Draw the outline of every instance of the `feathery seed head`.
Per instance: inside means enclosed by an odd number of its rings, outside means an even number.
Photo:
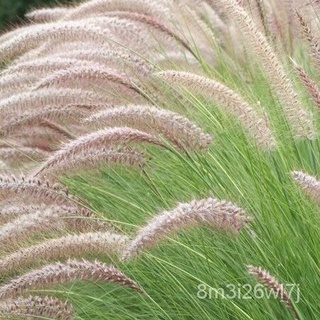
[[[188,119],[178,114],[171,111],[150,106],[138,105],[130,105],[126,106],[122,106],[96,113],[85,119],[85,121],[94,123],[95,125],[100,123],[108,126],[125,125],[146,131],[159,133],[164,135],[168,140],[183,150],[188,149],[192,151],[199,149],[207,149],[210,145],[212,141],[212,137],[208,134],[204,133],[201,129]]]
[[[257,27],[251,18],[241,5],[238,4],[236,0],[219,0],[222,4],[227,6],[230,17],[236,20],[238,28],[239,27],[248,43],[259,58],[269,79],[271,85],[278,96],[286,115],[288,122],[292,129],[294,137],[298,139],[314,139],[317,135],[313,117],[313,115],[302,107],[299,101],[294,87],[284,68],[279,59],[263,34]]]
[[[9,300],[4,301],[0,303],[0,317],[6,317],[6,319],[20,319],[43,318],[52,318],[58,320],[74,320],[75,317],[72,305],[67,302],[54,298],[46,296],[45,297],[33,296],[26,297],[28,298],[19,297]]]
[[[200,224],[208,225],[217,230],[225,230],[233,233],[237,233],[249,223],[251,219],[247,216],[243,210],[231,203],[225,201],[221,201],[214,198],[207,198],[209,199],[195,200],[189,203],[181,203],[173,211],[165,211],[156,216],[144,227],[139,230],[136,236],[129,244],[122,256],[122,260],[127,260],[136,255],[146,248],[155,246],[158,242],[166,236],[184,229],[187,229]]]
[[[209,78],[186,72],[170,70],[166,70],[164,71],[156,72],[154,75],[170,84],[184,87],[195,91],[211,98],[226,108],[227,111],[237,117],[243,125],[264,149],[272,149],[277,145],[269,127],[268,119],[259,115],[248,103],[243,100],[241,96],[229,88],[222,84]]]
[[[0,288],[0,299],[14,298],[31,290],[41,289],[52,285],[84,280],[88,281],[111,282],[126,287],[131,288],[139,292],[142,291],[138,284],[123,274],[122,272],[111,265],[107,265],[96,260],[94,262],[82,259],[84,260],[69,260],[64,263],[58,263],[47,265],[39,269],[27,273],[17,278],[12,280],[7,284],[1,287]]]
[[[56,107],[72,105],[86,105],[90,106],[91,104],[95,105],[99,104],[108,103],[110,99],[91,91],[88,91],[80,89],[66,89],[46,88],[46,89],[34,91],[23,92],[19,94],[14,95],[6,99],[0,100],[0,114],[7,114],[7,112],[18,111],[27,111],[30,109],[42,108],[45,106],[56,106]]]
[[[60,51],[53,55],[47,58],[54,61],[58,58],[61,59],[75,59],[83,61],[87,60],[94,64],[98,63],[107,66],[116,66],[121,70],[125,69],[126,72],[133,70],[134,72],[138,71],[143,75],[148,75],[154,68],[154,66],[138,55],[131,51],[121,47],[105,49],[99,48],[80,48],[82,47],[69,51]]]
[[[311,78],[305,70],[300,66],[296,64],[295,63],[295,67],[297,71],[299,77],[303,85],[309,93],[312,98],[313,101],[315,106],[320,110],[320,91],[318,86]]]
[[[42,172],[47,178],[50,177],[63,174],[72,174],[77,172],[82,169],[86,169],[97,168],[104,166],[121,165],[132,167],[137,166],[135,167],[143,168],[147,161],[143,153],[131,147],[124,147],[115,147],[101,148],[89,150],[84,153],[74,154],[69,158],[64,161],[59,162],[54,166],[52,166]],[[39,173],[38,177],[42,175]]]
[[[48,87],[56,86],[69,87],[73,84],[77,86],[92,87],[98,86],[102,88],[106,86],[108,82],[123,86],[128,89],[133,91],[136,93],[137,89],[131,82],[131,80],[123,75],[118,73],[111,69],[107,69],[102,66],[91,64],[93,65],[83,67],[79,66],[75,68],[72,67],[65,70],[58,71],[50,75],[46,78],[42,80],[36,85],[35,90]]]
[[[51,184],[49,181],[37,179],[30,179],[23,176],[19,177],[11,176],[0,176],[0,199],[8,199],[9,196],[14,197],[18,194],[20,198],[23,197],[23,199],[32,197],[32,202],[36,199],[43,201],[47,201],[50,203],[67,203],[73,200],[74,198],[68,194],[68,190],[57,183]]]
[[[95,16],[95,15],[112,11],[127,11],[136,12],[152,16],[160,17],[163,19],[167,19],[170,15],[169,7],[163,2],[152,0],[133,0],[129,1],[125,0],[92,0],[85,2],[74,9],[64,17],[64,20],[71,20],[82,19],[89,16]]]
[[[7,275],[17,272],[19,270],[37,265],[41,261],[50,261],[65,260],[69,258],[80,257],[90,254],[103,255],[111,257],[114,257],[120,254],[128,242],[128,238],[124,235],[108,232],[90,232],[77,235],[69,235],[62,237],[48,240],[13,253],[0,260],[0,274]]]
[[[54,41],[66,41],[71,40],[73,41],[78,39],[82,41],[93,41],[98,44],[103,44],[108,43],[111,35],[107,28],[103,29],[88,23],[70,21],[70,22],[49,23],[29,26],[21,32],[15,35],[8,40],[0,44],[0,60],[11,59],[23,53],[42,42],[49,40]]]
[[[91,150],[96,150],[103,149],[107,145],[114,146],[123,144],[136,143],[149,143],[164,147],[165,147],[161,140],[155,136],[142,131],[126,127],[117,127],[113,128],[107,128],[82,136],[62,146],[61,149],[56,152],[45,161],[33,174],[34,177],[40,174],[45,174],[45,171],[68,160]]]
[[[30,111],[15,113],[10,116],[9,111],[5,120],[2,125],[0,120],[0,134],[4,135],[8,135],[13,132],[22,130],[26,127],[35,126],[42,126],[49,127],[55,131],[62,132],[58,130],[57,125],[53,127],[49,125],[48,120],[57,120],[61,119],[65,120],[69,118],[70,119],[80,119],[88,114],[85,109],[74,106],[62,106],[59,108],[48,105],[50,106],[45,106],[39,110],[33,111],[35,112]],[[65,135],[65,132],[62,133]]]
[[[46,8],[38,9],[28,12],[25,16],[25,17],[34,22],[39,23],[56,21],[56,20],[60,19],[68,13],[71,9],[66,7],[57,7],[53,8]]]
[[[297,316],[296,320],[300,318],[298,314],[296,312],[292,301],[283,284],[279,283],[279,282],[275,277],[271,276],[269,272],[263,268],[250,265],[248,265],[247,268],[249,273],[252,275],[260,282],[272,292],[277,295],[277,298],[281,300],[292,313],[296,316]]]
[[[297,181],[301,188],[314,200],[319,203],[320,203],[320,181],[316,179],[316,178],[305,173],[301,171],[294,171],[291,173],[293,178]]]
[[[10,251],[25,242],[25,240],[32,239],[33,235],[60,230],[67,231],[81,232],[104,230],[108,229],[112,231],[112,227],[106,221],[95,220],[92,212],[85,209],[79,209],[75,207],[55,206],[56,205],[46,206],[42,205],[37,207],[35,206],[22,206],[19,208],[9,208],[0,211],[0,221],[8,221],[4,225],[0,227],[0,240],[2,244],[4,253]]]

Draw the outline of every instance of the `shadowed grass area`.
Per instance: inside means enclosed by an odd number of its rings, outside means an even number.
[[[22,23],[24,18],[25,13],[29,10],[35,8],[46,6],[54,7],[58,4],[71,4],[77,2],[74,0],[62,0],[58,1],[54,0],[18,0],[12,1],[0,0],[0,30],[5,29],[17,23]]]

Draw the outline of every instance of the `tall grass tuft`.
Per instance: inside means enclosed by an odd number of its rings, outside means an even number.
[[[228,12],[231,18],[236,20],[238,26],[243,32],[244,37],[253,51],[259,58],[274,90],[278,96],[283,106],[288,122],[292,129],[294,136],[299,139],[314,139],[316,135],[316,131],[312,114],[301,105],[298,96],[292,83],[279,59],[263,34],[256,26],[253,21],[244,9],[238,4],[236,0],[221,0],[220,3],[226,6]]]
[[[15,26],[0,35],[0,286],[0,319],[112,319],[116,320],[227,319],[251,320],[290,319],[318,319],[320,312],[318,300],[320,283],[318,275],[320,226],[319,213],[320,173],[319,116],[319,1],[232,0],[83,0],[64,7],[36,8],[28,14],[24,25]],[[269,266],[291,282],[294,294],[259,265]],[[249,278],[244,265],[255,279]],[[113,284],[118,284],[132,290],[117,287]]]

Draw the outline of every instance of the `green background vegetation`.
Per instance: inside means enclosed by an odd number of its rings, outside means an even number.
[[[30,9],[38,7],[49,6],[55,6],[59,3],[56,0],[0,0],[0,30],[13,24],[22,23],[24,14]],[[73,1],[67,0],[60,0],[59,2],[61,4],[70,3]]]

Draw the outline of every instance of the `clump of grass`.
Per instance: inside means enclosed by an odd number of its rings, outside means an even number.
[[[278,1],[130,0],[92,0],[66,7],[33,10],[29,15],[29,24],[0,35],[0,58],[3,62],[0,77],[0,168],[2,175],[0,179],[0,239],[3,245],[0,250],[0,278],[7,282],[0,289],[0,317],[51,317],[59,319],[243,319],[317,319],[320,312],[318,305],[319,281],[315,275],[319,254],[319,209],[314,202],[319,202],[319,128],[319,87],[319,33],[316,25],[318,4],[286,3]],[[244,266],[249,264],[276,266],[279,271],[285,266],[285,277],[297,286],[302,278],[301,299],[296,302],[280,282],[262,268],[249,266],[249,272],[270,291],[279,295],[288,308],[273,300],[257,298],[254,286],[251,293],[245,292],[251,282]],[[59,300],[41,295],[49,287],[64,284],[59,291],[50,288],[50,296],[59,294]],[[98,261],[67,259],[83,257],[111,261],[119,266],[110,266]],[[111,281],[135,290],[114,290]],[[29,268],[25,275],[15,279],[9,277]],[[30,290],[39,291],[39,296],[26,297]],[[309,198],[296,188],[292,180],[296,181]],[[218,301],[207,303],[215,294]],[[34,269],[46,263],[54,263],[39,269]],[[138,295],[133,291],[142,291],[146,294]],[[91,280],[85,284],[77,280]]]

